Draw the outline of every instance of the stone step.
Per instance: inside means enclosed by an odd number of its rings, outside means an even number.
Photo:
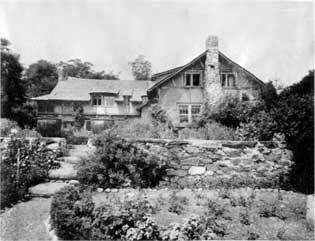
[[[49,177],[50,179],[67,180],[76,179],[77,177],[77,170],[75,169],[75,165],[70,163],[64,162],[60,162],[61,166],[61,167],[57,169],[53,169],[49,171]]]
[[[45,182],[47,183],[42,183],[35,186],[29,188],[29,193],[34,197],[49,197],[51,196],[64,187],[69,186],[72,184],[61,182]]]
[[[62,157],[58,158],[59,161],[71,164],[77,164],[81,162],[79,161],[83,160],[79,157],[75,156],[64,156],[66,157]]]

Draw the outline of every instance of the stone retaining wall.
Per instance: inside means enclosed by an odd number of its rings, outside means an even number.
[[[223,141],[193,140],[171,140],[149,139],[132,140],[136,146],[144,150],[153,155],[157,155],[163,160],[170,162],[170,167],[167,171],[168,178],[165,182],[166,185],[174,184],[181,187],[202,187],[214,185],[214,183],[227,181],[234,185],[236,181],[241,186],[247,186],[251,183],[258,183],[263,187],[269,187],[277,184],[279,180],[279,176],[283,176],[290,170],[292,156],[292,152],[286,149],[284,143],[275,141],[269,142],[265,142]]]

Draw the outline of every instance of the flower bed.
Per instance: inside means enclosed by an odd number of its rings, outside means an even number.
[[[313,232],[307,228],[305,217],[306,208],[305,195],[282,191],[270,190],[254,190],[249,188],[234,190],[223,189],[213,190],[195,190],[187,189],[179,190],[161,189],[157,190],[147,189],[140,190],[128,189],[123,189],[108,193],[92,193],[73,188],[70,190],[65,189],[53,198],[51,209],[52,225],[60,238],[72,240],[77,239],[96,239],[101,240],[105,239],[134,240],[171,240],[230,239],[265,239],[269,240],[280,239],[300,239],[307,240],[313,238]],[[58,226],[58,222],[68,227]],[[67,232],[67,227],[73,230]]]

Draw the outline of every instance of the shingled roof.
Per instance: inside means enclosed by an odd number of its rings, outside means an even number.
[[[131,96],[131,101],[141,101],[141,96],[147,96],[147,91],[153,83],[150,81],[123,80],[108,80],[86,79],[70,77],[63,81],[59,81],[55,87],[50,94],[32,98],[32,100],[53,100],[76,101],[90,101],[90,93],[111,93],[116,94],[119,96],[127,95]]]

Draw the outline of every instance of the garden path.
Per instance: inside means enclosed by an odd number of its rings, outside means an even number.
[[[20,202],[12,207],[7,209],[2,213],[0,215],[0,224],[1,228],[0,235],[0,240],[28,240],[32,241],[41,240],[51,240],[47,226],[47,221],[49,216],[51,199],[50,197],[64,186],[70,185],[75,183],[76,175],[76,164],[82,159],[88,158],[93,150],[85,145],[74,145],[69,151],[69,156],[62,158],[61,167],[53,172],[48,182],[39,184],[29,189],[30,193],[34,197],[30,200],[25,202]]]

